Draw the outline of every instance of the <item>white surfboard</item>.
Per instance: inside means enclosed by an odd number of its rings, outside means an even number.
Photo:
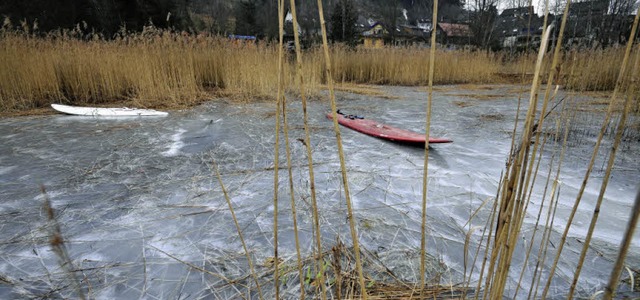
[[[148,109],[139,109],[123,107],[124,108],[111,108],[89,107],[70,106],[66,105],[56,104],[51,104],[51,107],[56,110],[64,113],[73,115],[92,116],[165,116],[169,113],[160,111]]]

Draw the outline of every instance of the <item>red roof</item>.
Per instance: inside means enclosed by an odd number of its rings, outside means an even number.
[[[464,24],[442,23],[438,23],[437,25],[443,30],[448,37],[470,37],[472,36],[471,31],[469,26]]]

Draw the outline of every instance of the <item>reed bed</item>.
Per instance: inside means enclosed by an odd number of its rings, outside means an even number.
[[[350,82],[372,84],[407,85],[426,85],[428,81],[428,70],[423,67],[429,64],[429,49],[412,47],[404,48],[365,49],[354,51],[340,47],[334,47],[332,57],[336,57],[333,65],[335,81],[340,82]],[[456,51],[437,50],[438,58],[435,63],[434,83],[439,84],[476,83],[491,83],[496,82],[495,74],[499,72],[498,55],[484,52]]]
[[[102,104],[120,102],[141,107],[176,108],[192,105],[221,94],[248,101],[273,97],[277,92],[278,82],[277,43],[242,43],[217,36],[193,35],[148,27],[141,33],[122,32],[110,40],[96,34],[84,34],[79,30],[53,32],[46,35],[37,35],[26,30],[15,31],[6,26],[0,32],[0,112],[5,113],[44,107],[53,102],[76,104]],[[421,86],[428,84],[428,73],[425,67],[429,62],[429,48],[417,47],[400,47],[377,49],[349,48],[334,44],[330,49],[333,60],[331,66],[335,83],[346,83]],[[535,54],[492,53],[480,51],[437,49],[433,84],[479,84],[520,82],[522,69],[529,78],[533,72]],[[615,84],[616,72],[624,49],[609,49],[566,53],[561,69],[575,68],[575,76],[563,78],[560,83],[571,89],[582,90],[611,90]],[[322,48],[318,46],[305,50],[300,71],[306,92],[311,98],[327,87]],[[296,60],[292,53],[287,53],[283,69],[286,91],[298,95],[297,82],[302,80],[295,76]],[[548,61],[541,69],[542,74],[548,73]]]
[[[579,52],[573,51],[567,54],[566,65],[563,67],[567,69],[573,68],[576,73],[572,76],[566,76],[565,83],[568,88],[581,91],[612,90],[615,85],[618,72],[624,56],[625,51],[624,47],[617,48],[597,49],[586,52]]]

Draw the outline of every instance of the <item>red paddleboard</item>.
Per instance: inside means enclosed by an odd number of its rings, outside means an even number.
[[[344,126],[362,133],[379,138],[404,143],[425,143],[425,135],[411,131],[397,128],[387,125],[379,123],[375,121],[358,117],[347,116],[338,113],[338,123]],[[444,138],[433,138],[429,137],[429,143],[450,143],[454,141]],[[326,115],[328,119],[332,119],[332,113]]]

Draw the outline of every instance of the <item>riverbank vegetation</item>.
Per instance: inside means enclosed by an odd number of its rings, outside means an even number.
[[[98,34],[82,34],[83,30],[63,30],[44,35],[34,33],[28,24],[23,24],[22,30],[16,31],[6,22],[0,34],[0,112],[4,114],[45,107],[54,102],[84,105],[91,104],[124,103],[141,107],[164,108],[177,108],[191,105],[221,95],[249,101],[273,97],[277,90],[277,44],[271,43],[239,41],[217,36],[193,35],[148,27],[138,33],[119,32],[114,39],[106,39]],[[420,47],[399,47],[379,49],[355,49],[334,45],[332,49],[332,73],[338,83],[423,86],[427,84],[428,75],[424,67],[429,61],[428,49]],[[519,83],[531,79],[536,54],[493,53],[481,51],[437,49],[434,84],[486,84]],[[572,90],[609,90],[613,88],[624,49],[609,48],[579,52],[569,51],[564,53],[560,66],[568,76],[560,79],[560,84]],[[319,47],[312,47],[303,52],[303,76],[308,94],[317,94],[325,88],[325,81],[323,57]],[[294,54],[290,53],[284,70],[286,85],[291,92],[296,91]],[[549,67],[543,66],[543,78]]]

